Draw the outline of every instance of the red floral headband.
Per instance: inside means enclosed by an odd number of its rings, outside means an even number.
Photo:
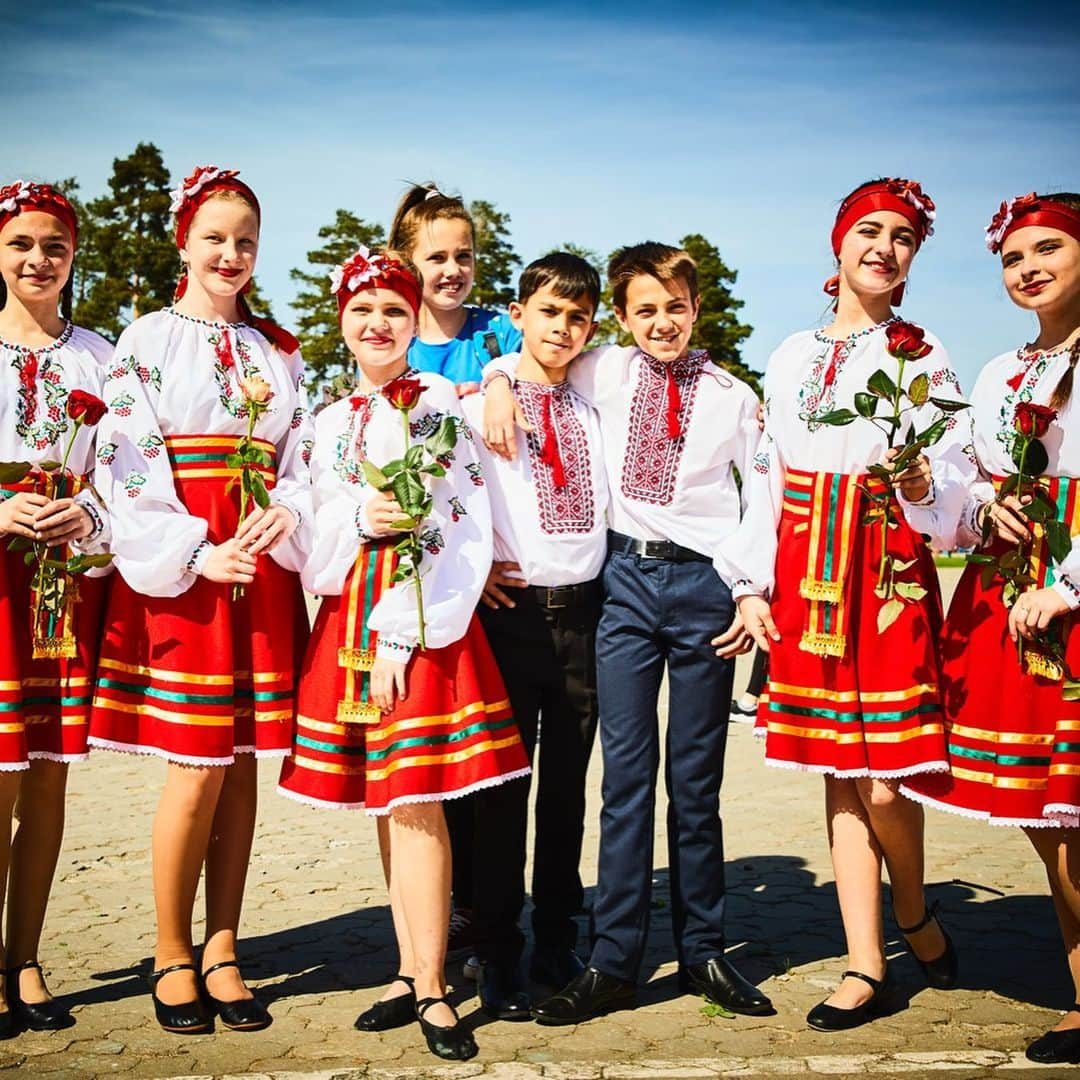
[[[175,216],[175,240],[178,248],[183,248],[195,213],[212,194],[230,190],[241,194],[252,206],[257,216],[261,219],[261,211],[257,198],[249,186],[238,179],[238,170],[226,170],[213,166],[199,166],[171,194],[170,212]]]
[[[362,245],[353,256],[334,270],[330,277],[330,290],[337,297],[340,317],[351,298],[362,289],[386,288],[395,291],[404,297],[416,316],[419,312],[421,288],[417,279],[402,263],[383,254],[371,255],[368,248]]]
[[[58,191],[49,185],[30,183],[21,180],[0,188],[0,229],[12,218],[23,212],[36,211],[47,213],[63,223],[71,234],[73,246],[77,244],[78,234],[78,223],[76,213],[70,202]]]
[[[1001,203],[999,209],[985,231],[987,248],[996,254],[1000,252],[1007,237],[1017,229],[1039,225],[1063,231],[1080,241],[1080,211],[1050,197],[1039,197],[1034,191]]]

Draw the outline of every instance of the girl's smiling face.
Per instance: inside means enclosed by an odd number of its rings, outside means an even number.
[[[9,293],[24,304],[58,303],[61,292],[71,273],[74,254],[74,247],[68,227],[52,215],[41,211],[27,211],[10,218],[0,231],[0,273]]]
[[[430,308],[452,312],[464,304],[472,288],[475,273],[474,242],[472,227],[468,221],[460,218],[440,218],[420,227],[415,245],[409,256],[422,281],[422,303]]]
[[[341,315],[341,332],[346,345],[363,371],[373,383],[379,384],[394,376],[398,368],[406,365],[406,354],[416,329],[416,317],[406,299],[396,291],[381,287],[361,289],[347,303]]]
[[[916,232],[906,217],[894,211],[878,209],[857,221],[844,236],[838,258],[841,283],[860,296],[870,296],[890,292],[907,279],[916,250]]]
[[[225,298],[238,295],[251,278],[255,267],[259,237],[259,220],[254,208],[245,200],[239,197],[210,196],[197,210],[191,222],[181,254],[188,267],[190,282],[195,283],[210,297]]]
[[[1001,253],[1004,284],[1012,300],[1020,307],[1037,313],[1080,306],[1080,241],[1063,231],[1045,226],[1028,226],[1016,229],[1006,238]]]

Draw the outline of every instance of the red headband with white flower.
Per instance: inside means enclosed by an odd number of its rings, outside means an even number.
[[[1040,197],[1034,191],[1001,203],[999,209],[985,231],[987,248],[994,254],[1000,252],[1006,238],[1017,229],[1033,226],[1042,226],[1062,231],[1080,241],[1080,211],[1050,197]]]
[[[416,316],[419,312],[421,288],[417,279],[402,263],[384,254],[379,253],[372,255],[366,246],[361,245],[355,254],[333,271],[330,276],[330,290],[337,298],[340,318],[349,302],[355,294],[363,289],[385,288],[397,292],[406,300]]]
[[[249,186],[238,179],[239,170],[227,170],[212,166],[199,166],[171,193],[170,213],[175,216],[175,239],[178,249],[185,246],[188,231],[197,210],[212,194],[228,190],[237,192],[250,203],[257,217],[261,219],[261,211],[257,198]]]
[[[832,251],[838,257],[844,237],[856,223],[875,211],[886,210],[900,214],[910,223],[916,234],[916,251],[925,239],[933,235],[936,210],[934,202],[917,181],[900,178],[888,178],[879,182],[866,185],[849,195],[840,206],[831,235]],[[835,298],[838,294],[839,276],[833,276],[824,284],[824,291]],[[893,289],[892,304],[897,305],[903,300],[904,282]]]
[[[6,186],[0,187],[0,229],[12,218],[23,212],[36,211],[47,213],[63,223],[68,229],[71,235],[73,245],[77,244],[78,234],[78,223],[75,211],[71,204],[59,191],[47,184],[30,183],[20,180]]]

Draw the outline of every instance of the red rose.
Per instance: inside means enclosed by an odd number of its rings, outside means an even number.
[[[82,390],[76,389],[69,394],[67,401],[67,413],[70,418],[76,421],[80,421],[87,426],[96,426],[107,412],[107,405],[98,397]]]
[[[383,386],[381,391],[394,407],[406,412],[412,409],[417,403],[421,393],[425,388],[418,378],[413,378],[402,375]]]
[[[1057,418],[1057,411],[1046,406],[1042,406],[1027,402],[1020,402],[1015,406],[1014,421],[1014,428],[1021,435],[1038,439],[1046,435],[1052,422]]]
[[[890,325],[887,329],[887,347],[890,354],[905,360],[916,360],[921,359],[929,354],[933,347],[924,341],[925,331],[920,327],[908,322],[897,322]]]

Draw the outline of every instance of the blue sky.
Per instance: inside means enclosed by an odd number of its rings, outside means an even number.
[[[567,240],[601,251],[646,238],[673,240],[691,231],[708,235],[739,275],[735,290],[754,329],[744,356],[758,370],[783,337],[820,319],[827,303],[819,287],[831,271],[828,236],[837,203],[856,183],[879,174],[917,177],[939,205],[938,230],[917,259],[903,313],[943,339],[967,387],[985,360],[1034,336],[1033,322],[1007,301],[996,262],[982,247],[982,228],[1002,198],[1031,190],[1080,189],[1080,18],[1066,2],[1050,8],[984,3],[864,5],[767,2],[749,4],[535,3],[529,6],[336,3],[151,4],[148,0],[91,0],[34,5],[1,0],[7,68],[0,181],[77,176],[87,198],[103,190],[114,158],[128,154],[139,140],[157,143],[176,179],[201,162],[239,168],[260,196],[265,216],[258,279],[286,323],[293,291],[289,276],[339,206],[386,225],[406,180],[432,178],[469,198],[487,198],[512,215],[513,242],[525,261]]]

